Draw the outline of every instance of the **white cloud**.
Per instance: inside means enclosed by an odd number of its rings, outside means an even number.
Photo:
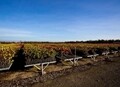
[[[39,30],[41,31],[37,30],[38,31],[34,30],[34,32],[32,32],[29,30],[16,29],[12,29],[0,28],[0,40],[1,40],[5,41],[4,40],[21,41],[19,40],[24,41],[39,41],[39,40],[43,41],[47,41],[55,38],[56,37],[60,37],[56,32],[52,32],[51,30],[51,32],[43,31]]]
[[[5,28],[0,28],[0,37],[31,37],[32,33],[32,32],[24,30],[18,29],[5,29],[7,28],[3,29]]]

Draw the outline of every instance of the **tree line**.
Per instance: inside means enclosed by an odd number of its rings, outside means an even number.
[[[51,43],[55,44],[53,43],[57,44],[58,43],[58,44],[63,43],[118,43],[119,44],[120,43],[120,39],[114,40],[115,39],[107,40],[102,39],[100,40],[94,40],[80,41],[69,41],[59,42],[55,42],[43,41],[16,41],[18,42],[14,41],[0,41],[1,44],[5,44],[16,43],[28,43],[29,44],[34,43],[38,44],[43,43]]]

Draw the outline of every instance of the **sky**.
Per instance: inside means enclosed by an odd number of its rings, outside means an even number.
[[[91,40],[106,39],[104,40],[111,39],[120,39],[120,0],[0,0],[0,41],[82,41]]]

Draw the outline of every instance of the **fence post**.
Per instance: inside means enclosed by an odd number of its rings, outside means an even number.
[[[43,62],[41,65],[42,70],[41,68],[41,72],[43,76],[44,71],[43,70]]]
[[[76,54],[76,46],[75,49],[75,54],[73,62],[74,60],[74,64],[72,65],[75,65],[76,61],[75,62]]]

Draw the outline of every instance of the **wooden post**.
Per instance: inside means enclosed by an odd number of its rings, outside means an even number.
[[[72,65],[75,65],[76,61],[75,62],[76,54],[76,46],[75,49],[75,54],[73,62],[74,60],[74,64]]]
[[[39,70],[42,70],[36,65],[32,65]]]
[[[94,54],[93,57],[93,61],[95,61],[96,56]]]
[[[109,58],[108,53],[107,51],[106,55],[108,59]]]
[[[43,76],[44,73],[43,66],[43,62],[41,65],[42,70],[41,68],[41,72]]]

